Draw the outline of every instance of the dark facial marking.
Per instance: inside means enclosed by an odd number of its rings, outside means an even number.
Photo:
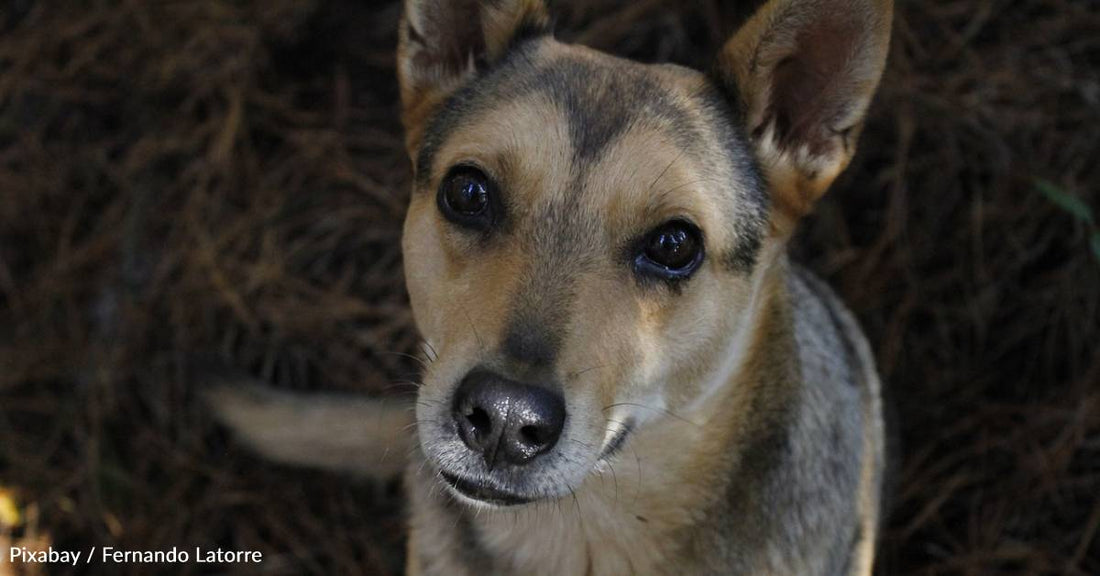
[[[578,60],[566,60],[542,67],[525,83],[527,89],[542,92],[564,110],[568,120],[575,158],[579,164],[597,158],[606,147],[635,123],[644,122],[669,130],[680,146],[691,149],[698,145],[699,140],[690,114],[675,102],[669,94],[644,72],[638,69]]]
[[[552,366],[559,351],[562,339],[559,333],[544,324],[533,321],[527,314],[521,313],[518,317],[513,319],[508,326],[502,346],[502,351],[508,358],[530,366],[540,368]]]
[[[740,97],[735,84],[723,81],[711,73],[710,80],[696,96],[701,108],[713,118],[714,133],[720,142],[726,157],[735,168],[741,179],[739,183],[748,193],[746,198],[741,199],[743,217],[734,220],[735,234],[739,241],[737,245],[730,248],[723,259],[727,269],[736,274],[749,274],[753,269],[768,226],[768,216],[770,200],[765,182],[756,157],[746,135]]]
[[[574,284],[577,273],[585,269],[598,236],[599,224],[582,214],[579,208],[580,194],[575,194],[541,208],[531,219],[533,226],[520,237],[515,239],[523,253],[529,260],[515,293],[510,317],[502,342],[502,352],[510,358],[531,367],[544,368],[552,366],[560,350],[575,297]]]
[[[745,235],[735,247],[724,255],[723,261],[728,270],[734,273],[747,275],[751,273],[755,265],[761,247],[763,231],[750,228]]]
[[[760,209],[766,210],[769,200],[759,165],[745,128],[744,120],[738,93],[735,87],[726,87],[713,81],[707,82],[694,96],[700,107],[712,119],[710,123],[728,159],[745,181],[744,186],[752,194],[750,201]]]
[[[429,120],[414,166],[415,177],[417,185],[413,190],[426,188],[430,185],[431,170],[436,154],[449,135],[460,125],[460,120],[479,108],[477,100],[478,92],[475,88],[476,84],[471,81],[448,97],[438,113]]]

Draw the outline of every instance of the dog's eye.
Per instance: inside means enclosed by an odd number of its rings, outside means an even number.
[[[703,258],[703,245],[699,229],[691,223],[680,220],[674,220],[664,224],[653,230],[643,238],[639,252],[635,259],[636,270],[640,274],[662,278],[668,280],[678,280],[687,278],[697,269]]]
[[[481,230],[488,228],[493,222],[492,205],[492,195],[493,187],[489,178],[478,169],[468,166],[458,166],[450,171],[443,181],[438,194],[437,201],[440,210],[447,219],[461,226]]]

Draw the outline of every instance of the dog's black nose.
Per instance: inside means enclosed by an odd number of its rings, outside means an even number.
[[[500,463],[523,465],[552,448],[560,437],[565,422],[565,405],[561,395],[545,388],[514,382],[491,372],[479,369],[471,372],[464,378],[455,394],[454,415],[460,436],[468,447],[482,454],[490,470]]]

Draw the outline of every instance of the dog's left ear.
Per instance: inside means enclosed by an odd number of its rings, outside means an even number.
[[[542,0],[405,0],[399,35],[397,67],[403,109],[402,116],[406,131],[406,143],[411,155],[419,147],[425,123],[448,95],[475,75],[480,67],[490,65],[503,56],[520,37],[548,33],[549,19]]]
[[[771,190],[773,203],[772,226],[778,233],[789,234],[797,220],[806,214],[850,161],[867,110],[885,66],[892,16],[892,0],[771,0],[760,8],[721,50],[717,70],[720,80],[736,99]]]

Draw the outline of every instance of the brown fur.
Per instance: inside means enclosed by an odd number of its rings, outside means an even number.
[[[855,322],[827,287],[787,262],[785,243],[795,225],[847,165],[881,71],[888,42],[891,5],[888,0],[771,0],[730,40],[719,56],[716,77],[669,65],[643,65],[556,41],[546,33],[547,11],[535,0],[408,0],[401,29],[398,64],[409,150],[417,171],[403,238],[407,284],[417,324],[432,354],[416,405],[417,438],[406,478],[412,507],[408,574],[870,574],[877,528],[883,453],[878,380],[869,349]],[[477,367],[487,367],[517,381],[559,386],[569,411],[564,431],[554,449],[517,472],[487,469],[456,435],[451,405],[459,381]],[[674,219],[689,220],[703,231],[704,263],[688,280],[667,283],[642,277],[631,267],[633,246],[646,232]],[[500,195],[502,216],[488,232],[471,232],[445,219],[437,204],[437,191],[453,166],[475,165],[491,179]],[[522,492],[537,501],[506,510],[462,495],[441,481],[441,470]],[[263,452],[263,432],[243,432]]]

